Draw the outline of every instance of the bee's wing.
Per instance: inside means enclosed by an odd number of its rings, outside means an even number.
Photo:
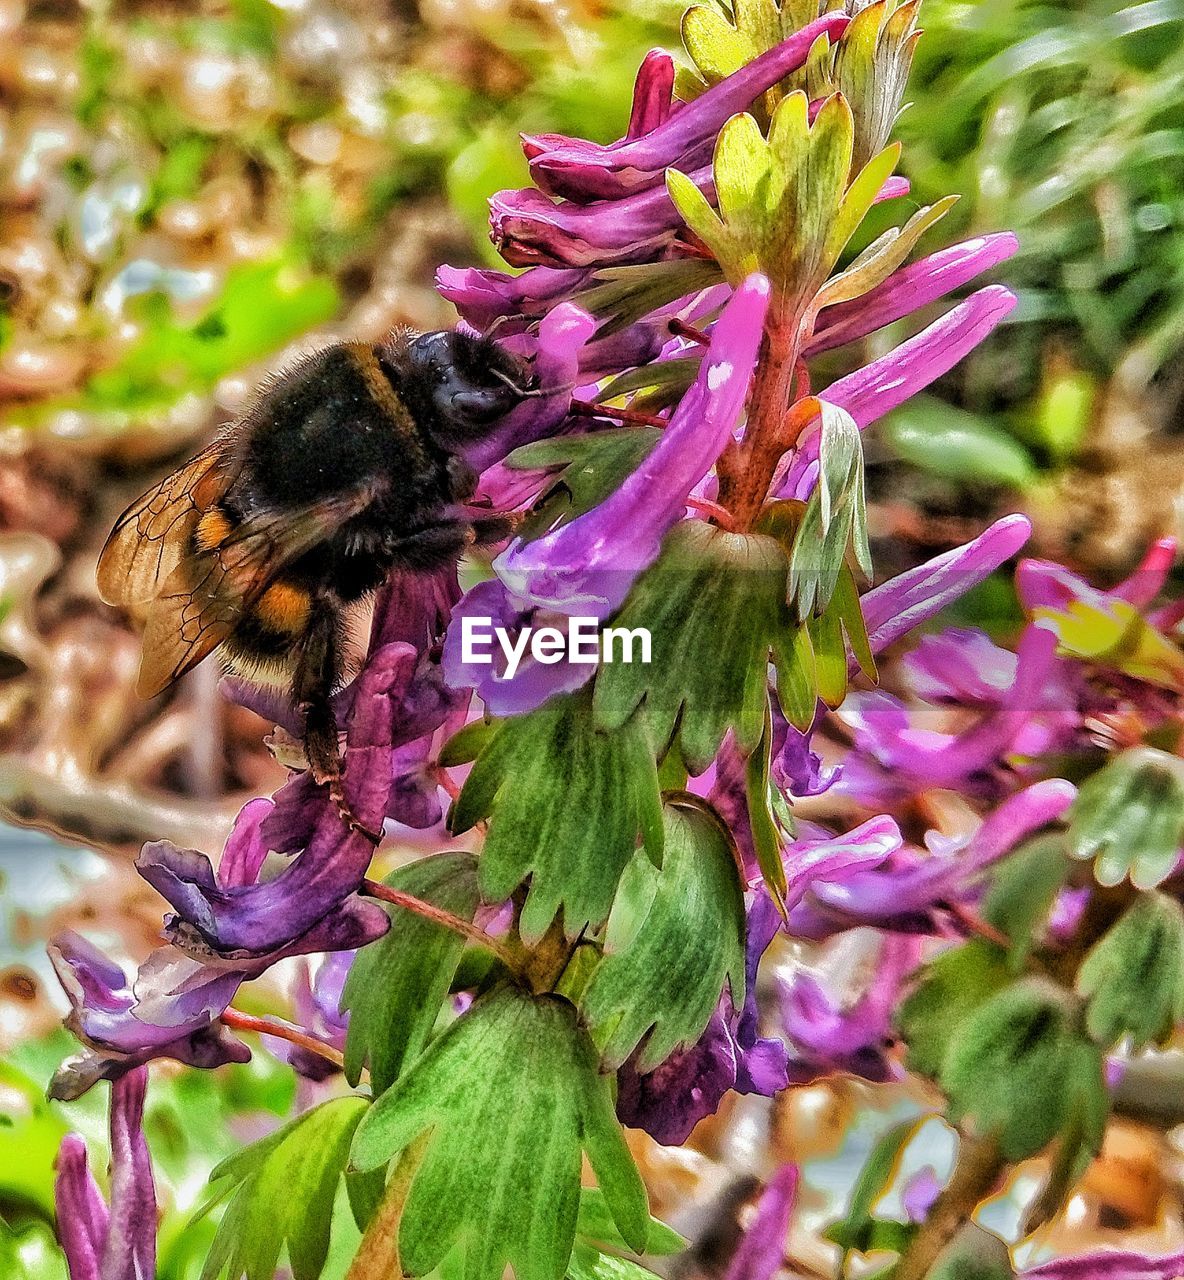
[[[373,498],[370,489],[338,495],[297,510],[259,513],[240,523],[218,547],[183,557],[172,571],[148,611],[138,689],[145,698],[155,695],[209,654],[230,636],[251,604],[259,598],[282,568],[330,536],[342,523],[365,508]]]
[[[119,519],[100,554],[95,578],[103,601],[115,605],[141,604],[154,598],[190,548],[192,531],[202,513],[224,492],[232,477],[217,466],[225,452],[225,440],[221,437],[132,504]]]

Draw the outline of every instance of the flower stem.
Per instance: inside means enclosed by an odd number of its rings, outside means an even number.
[[[358,891],[362,894],[404,909],[460,934],[468,940],[493,952],[507,967],[516,973],[520,966],[508,949],[499,941],[474,924],[413,895],[395,889],[376,881],[365,879]]]
[[[738,446],[728,451],[720,461],[719,502],[733,512],[737,529],[744,530],[752,527],[765,501],[780,459],[793,445],[809,420],[789,413],[799,375],[797,323],[775,325],[766,330],[755,373],[744,435]]]
[[[686,338],[700,345],[707,346],[710,342],[710,337],[703,331],[675,317],[668,322],[668,327],[672,335]]]
[[[1005,1162],[994,1137],[976,1137],[963,1134],[960,1138],[957,1162],[951,1181],[936,1200],[927,1218],[900,1259],[893,1273],[893,1280],[925,1280],[937,1258],[962,1227],[970,1221],[978,1205],[990,1192],[1005,1167]]]
[[[661,417],[627,409],[614,408],[600,404],[573,400],[570,406],[570,411],[573,415],[595,418],[605,418],[631,424],[653,426],[662,429],[669,425],[668,420]]]
[[[344,1057],[340,1051],[323,1041],[278,1018],[252,1016],[230,1006],[219,1016],[223,1024],[236,1030],[257,1033],[282,1039],[326,1059],[340,1069],[344,1069]]]
[[[368,1225],[345,1280],[392,1280],[403,1275],[398,1246],[399,1229],[410,1188],[431,1136],[428,1131],[413,1139],[398,1159],[381,1201]]]

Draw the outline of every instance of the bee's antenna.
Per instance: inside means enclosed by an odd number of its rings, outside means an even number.
[[[490,374],[523,398],[543,398],[564,393],[575,389],[575,383],[552,387],[523,387],[517,383],[506,373],[497,369],[489,369]]]

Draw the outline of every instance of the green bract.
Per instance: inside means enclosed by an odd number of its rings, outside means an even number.
[[[885,145],[899,115],[916,44],[920,36],[916,23],[921,0],[878,0],[856,13],[835,50],[833,62],[834,87],[851,103],[856,122],[855,165],[862,165]]]
[[[344,987],[340,1006],[350,1014],[345,1051],[345,1071],[350,1084],[357,1085],[363,1066],[369,1065],[372,1088],[376,1096],[386,1090],[423,1051],[446,997],[464,947],[464,939],[453,931],[400,907],[386,906],[393,924],[387,934],[357,953]],[[442,853],[395,870],[384,882],[470,922],[478,904],[477,861],[470,853]]]
[[[569,937],[589,926],[598,927],[607,919],[620,876],[642,837],[649,857],[662,860],[662,827],[656,766],[644,717],[627,715],[607,733],[593,723],[590,691],[554,698],[529,715],[498,722],[490,730],[449,818],[452,831],[463,832],[488,815],[491,821],[479,865],[479,886],[486,901],[502,901],[529,878],[530,884],[518,926],[525,941],[538,941],[561,910]],[[452,763],[466,757],[458,745],[443,758]]]
[[[812,302],[894,166],[900,149],[890,148],[874,159],[849,186],[854,129],[851,111],[841,95],[827,99],[811,126],[806,95],[796,91],[779,104],[771,117],[767,140],[754,117],[745,113],[731,118],[720,131],[713,164],[718,213],[690,178],[674,169],[666,175],[672,200],[692,231],[709,247],[733,285],[757,270],[768,276],[774,289],[770,318],[777,324],[797,322]]]
[[[400,1263],[407,1275],[422,1276],[450,1258],[464,1280],[500,1280],[508,1264],[520,1280],[560,1280],[566,1271],[575,1239],[580,1196],[581,1151],[586,1152],[615,1226],[630,1249],[643,1252],[650,1230],[646,1193],[615,1119],[609,1079],[600,1074],[595,1048],[568,1001],[554,996],[534,996],[506,985],[483,997],[440,1036],[410,1070],[374,1104],[355,1136],[351,1160],[360,1169],[380,1168],[422,1134],[431,1131],[403,1210],[398,1239]]]
[[[596,724],[605,730],[620,731],[641,706],[659,752],[677,735],[681,756],[694,775],[710,765],[730,728],[742,753],[750,752],[760,740],[765,716],[768,659],[771,649],[779,667],[794,668],[802,656],[795,646],[799,630],[786,603],[789,562],[780,544],[769,536],[732,534],[697,521],[678,523],[665,540],[660,557],[636,583],[614,621],[616,626],[648,628],[652,638],[652,661],[648,664],[617,664],[602,666],[595,681],[594,704]],[[813,689],[812,670],[803,677]]]
[[[537,537],[591,510],[617,489],[626,478],[641,465],[660,438],[661,430],[653,427],[627,427],[539,441],[521,447],[506,457],[505,466],[522,470],[557,470],[546,489],[532,507],[530,516],[515,532],[524,541]]]
[[[796,534],[790,558],[791,596],[796,599],[799,619],[826,612],[835,592],[849,545],[859,567],[869,579],[873,572],[867,531],[862,441],[857,424],[847,411],[820,400],[821,433],[819,447],[819,475]]]
[[[690,796],[666,802],[664,812],[666,835],[665,857],[660,871],[642,854],[636,855],[624,874],[606,931],[605,952],[581,995],[580,1007],[607,1064],[617,1068],[641,1045],[638,1068],[647,1072],[702,1034],[727,981],[735,1008],[743,1003],[745,980],[745,912],[734,844],[717,815]]]
[[[1084,1113],[1093,1120],[1090,1130],[1094,1149],[1099,1145],[1108,1108],[1100,1051],[1085,1039],[1078,1025],[1075,1003],[1060,987],[1043,979],[1026,977],[999,991],[960,1020],[944,1055],[938,1079],[949,1095],[951,1119],[973,1118],[978,1131],[995,1136],[1006,1160],[1021,1160],[1035,1154]]]
[[[1114,886],[1128,876],[1137,889],[1154,888],[1174,870],[1184,838],[1184,761],[1152,747],[1128,749],[1083,783],[1073,807],[1069,839],[1070,853],[1081,859],[1094,858],[1094,875],[1101,885]]]
[[[369,1104],[365,1099],[355,1096],[335,1099],[301,1115],[271,1135],[224,1160],[211,1172],[210,1181],[215,1200],[232,1193],[201,1274],[203,1280],[225,1276],[229,1280],[273,1280],[284,1246],[294,1280],[318,1280],[327,1258],[333,1207],[353,1136]],[[381,1190],[381,1181],[354,1178],[347,1182],[357,1224],[362,1229]]]
[[[885,1196],[896,1177],[903,1153],[926,1120],[913,1118],[893,1126],[878,1141],[862,1167],[845,1216],[826,1229],[825,1237],[842,1248],[845,1260],[851,1252],[867,1253],[883,1250],[903,1251],[916,1230],[915,1225],[875,1216],[874,1209],[879,1200]]]
[[[939,1076],[948,1051],[963,1022],[982,1004],[1006,985],[1009,976],[1002,951],[991,943],[981,940],[973,940],[939,956],[928,965],[918,986],[899,1008],[895,1022],[908,1046],[908,1064],[911,1069],[935,1079]]]
[[[1092,948],[1077,974],[1077,990],[1088,1002],[1086,1022],[1090,1035],[1106,1048],[1123,1038],[1130,1035],[1133,1048],[1140,1049],[1152,1042],[1165,1043],[1184,1017],[1184,913],[1179,904],[1159,892],[1142,894],[1120,919]]]
[[[1067,880],[1071,865],[1066,853],[1064,834],[1057,832],[1038,836],[1020,846],[994,870],[982,909],[983,918],[1010,938],[1009,962],[1013,971],[1019,971],[1032,946],[1037,932],[1047,920],[1057,896]]]

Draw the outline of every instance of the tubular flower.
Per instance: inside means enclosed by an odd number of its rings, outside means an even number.
[[[156,1275],[156,1199],[150,1158],[142,1127],[147,1071],[141,1067],[112,1084],[110,1105],[111,1203],[106,1204],[89,1166],[86,1144],[80,1136],[72,1132],[63,1137],[56,1164],[54,1195],[58,1232],[71,1280],[153,1280]]]

